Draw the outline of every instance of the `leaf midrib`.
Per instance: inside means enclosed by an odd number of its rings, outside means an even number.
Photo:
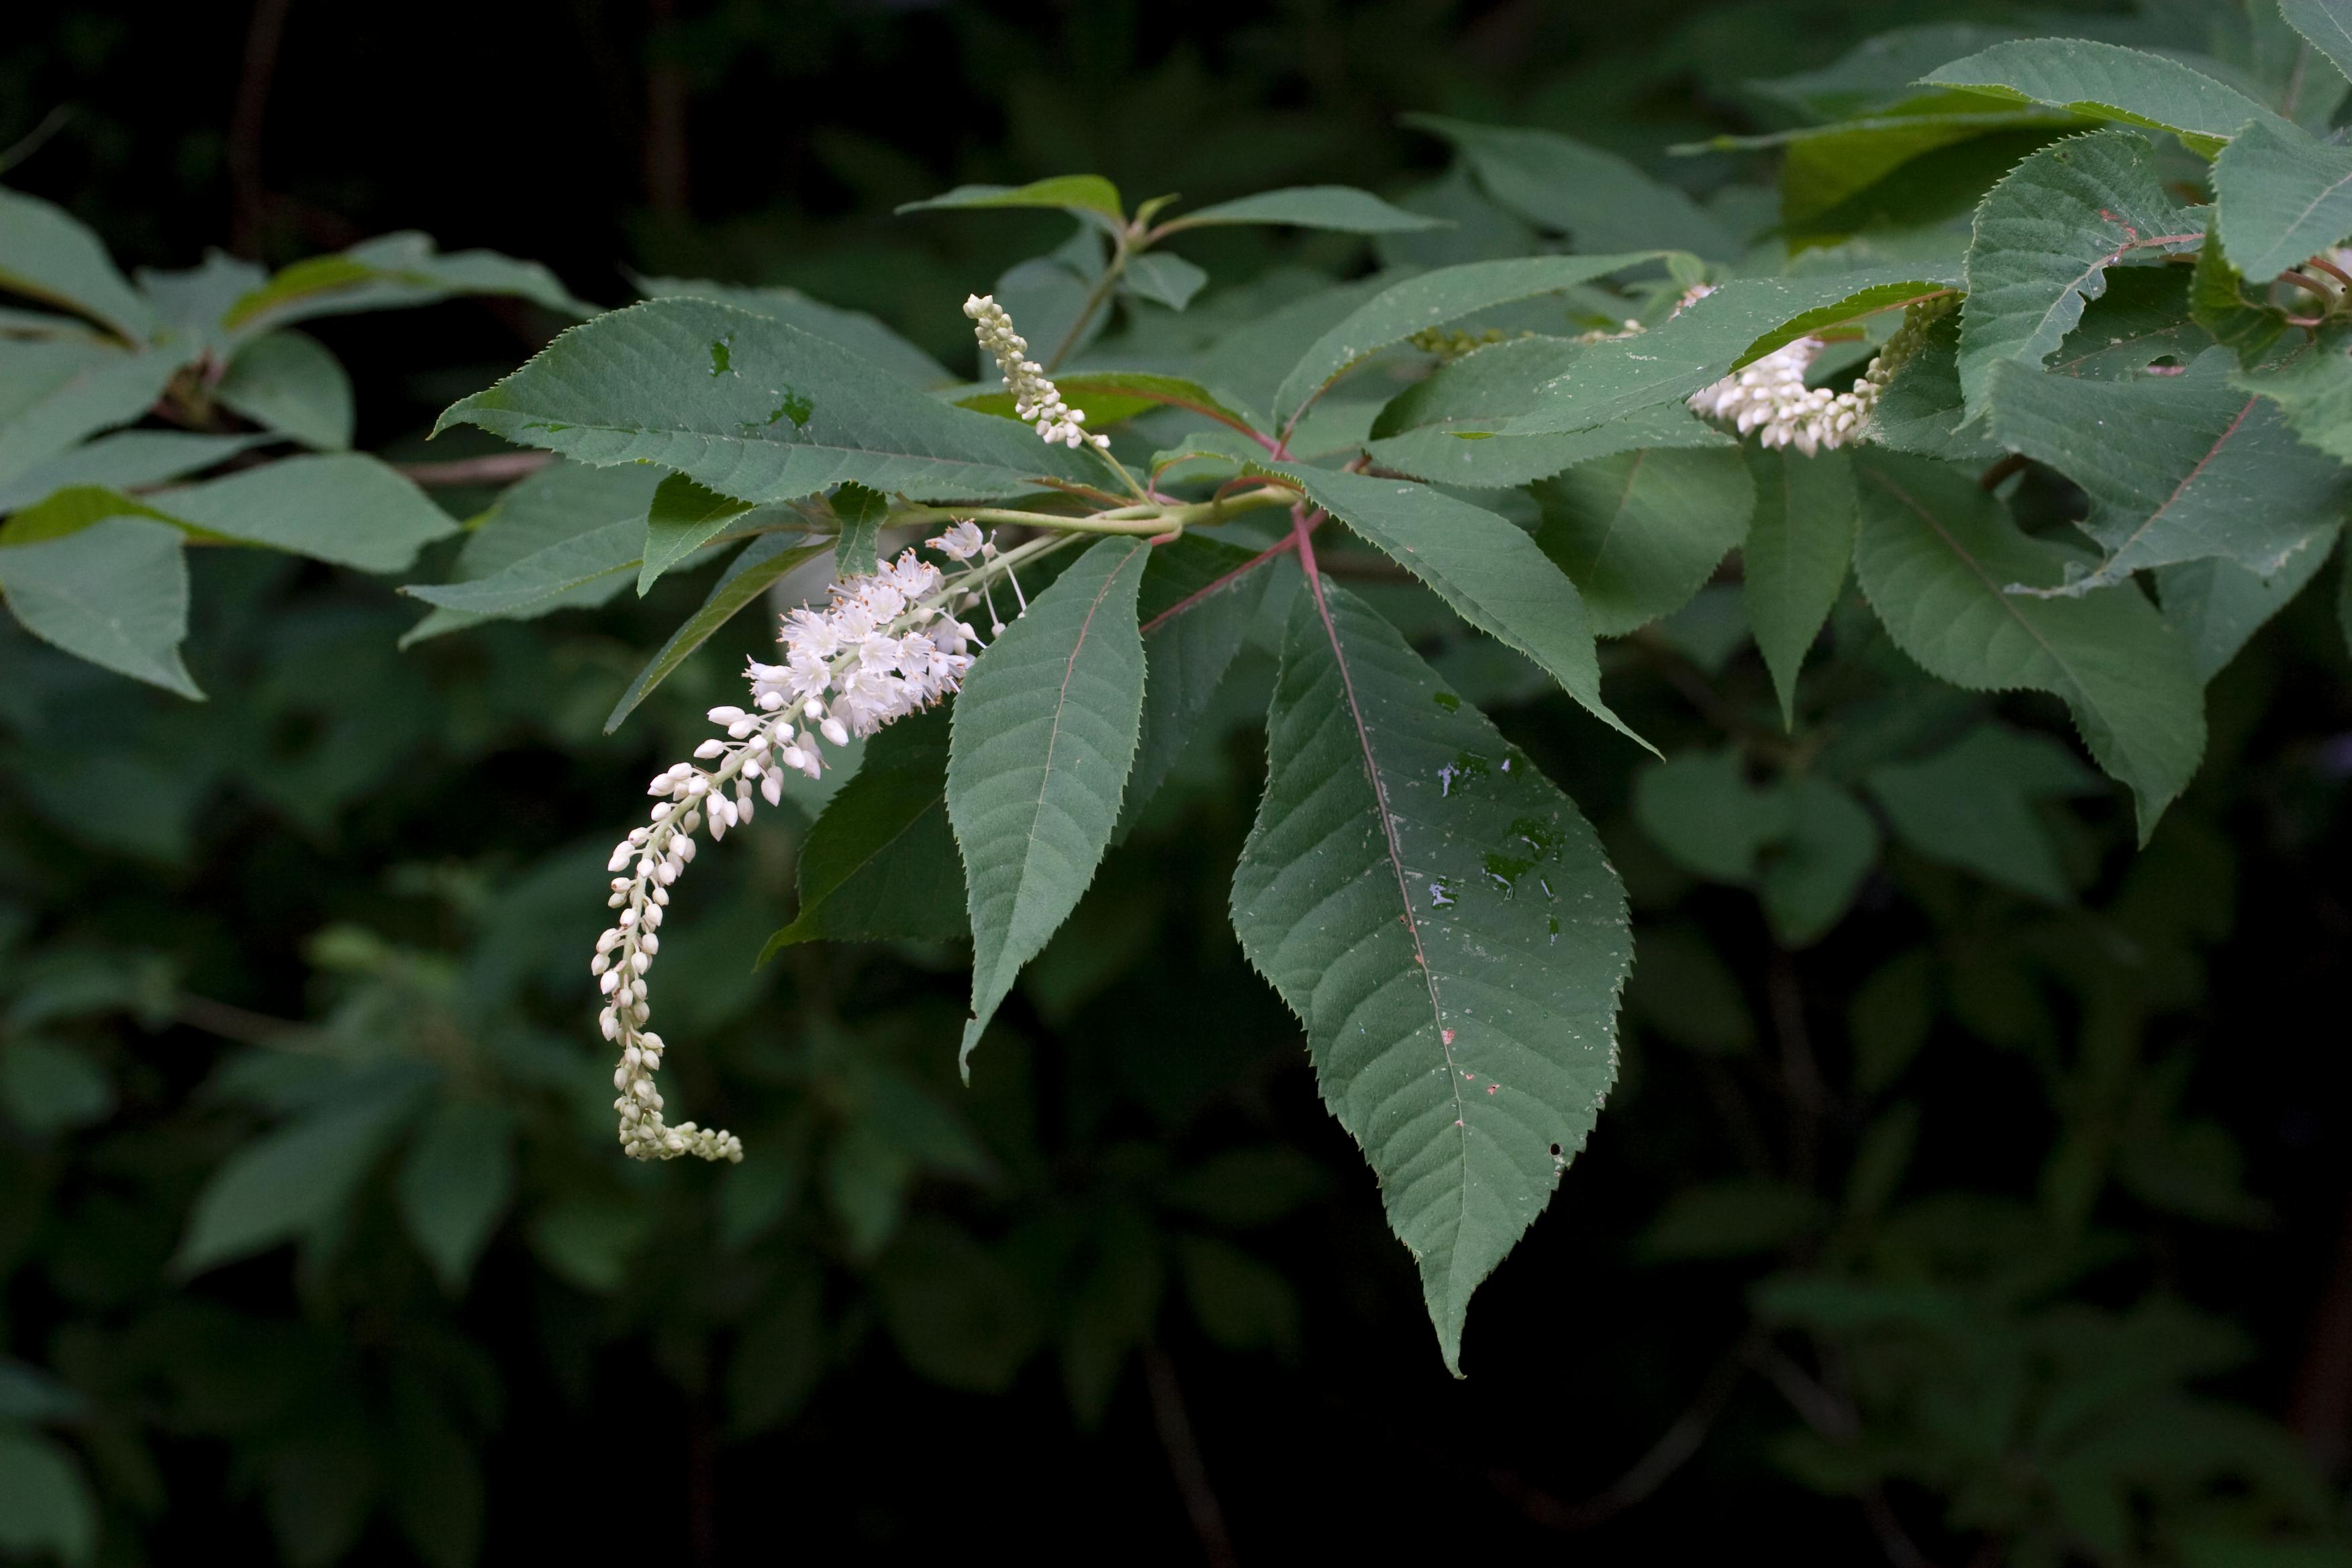
[[[1309,570],[1306,577],[1339,673],[1360,752],[1372,790],[1389,861],[1396,879],[1404,922],[1430,1001],[1436,1038],[1444,1064],[1448,1088],[1455,1110],[1457,1194],[1456,1238],[1467,1225],[1467,1110],[1462,1095],[1460,1072],[1448,1038],[1434,970],[1429,960],[1408,884],[1402,851],[1370,731],[1355,689],[1351,668],[1324,594],[1319,574]]]

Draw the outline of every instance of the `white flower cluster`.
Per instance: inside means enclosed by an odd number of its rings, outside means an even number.
[[[1074,448],[1087,441],[1099,449],[1108,447],[1108,436],[1087,434],[1084,429],[1085,410],[1069,407],[1040,363],[1026,358],[1027,342],[1014,332],[1009,314],[992,296],[969,296],[962,310],[974,321],[977,342],[997,359],[1005,385],[1013,396],[1018,417],[1034,423],[1041,438]]]
[[[1905,321],[1845,393],[1806,385],[1807,374],[1826,343],[1815,337],[1799,338],[1689,397],[1687,405],[1701,415],[1731,424],[1742,436],[1754,432],[1764,447],[1794,447],[1807,456],[1860,440],[1887,384],[1921,347],[1930,322],[1957,306],[1955,295],[1908,307]]]
[[[709,768],[679,763],[652,779],[650,822],[631,831],[613,850],[608,906],[619,911],[615,925],[602,933],[591,965],[605,998],[599,1020],[604,1037],[623,1049],[614,1075],[620,1142],[633,1158],[664,1161],[689,1153],[707,1160],[740,1161],[742,1143],[731,1132],[665,1123],[654,1079],[665,1047],[650,1029],[649,974],[672,885],[695,857],[695,835],[707,822],[713,840],[753,816],[756,796],[779,805],[783,767],[819,776],[821,741],[841,745],[954,692],[971,663],[972,631],[942,607],[956,590],[909,550],[876,574],[835,584],[825,611],[800,607],[784,619],[784,663],[749,665],[755,711],[722,705],[708,715],[728,736],[705,742],[695,752]],[[962,560],[985,549],[976,527],[961,522],[930,544]]]

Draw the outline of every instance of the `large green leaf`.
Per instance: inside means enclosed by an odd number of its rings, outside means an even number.
[[[131,422],[148,411],[186,360],[176,351],[126,352],[93,339],[14,339],[0,335],[0,479],[9,479],[65,452],[91,433]]]
[[[457,531],[457,525],[410,480],[377,458],[349,453],[287,458],[188,487],[163,491],[145,498],[148,505],[193,527],[225,538],[257,543],[365,571],[392,572],[409,566],[423,544]]]
[[[221,404],[257,424],[319,449],[340,451],[351,447],[355,416],[352,385],[338,359],[315,339],[297,331],[282,330],[257,337],[237,351],[215,395]]]
[[[618,523],[635,523],[639,545],[652,498],[663,475],[651,468],[600,468],[558,460],[509,488],[490,508],[469,524],[470,531],[453,565],[452,584],[478,583],[498,577],[540,552]],[[621,592],[628,581],[614,571],[576,580],[576,585],[547,598],[527,596],[509,610],[476,613],[436,606],[402,637],[401,647],[474,626],[488,618],[530,618],[559,608],[599,605]]]
[[[2156,573],[2158,595],[2165,618],[2189,646],[2200,678],[2209,680],[2229,663],[2260,628],[2299,593],[2326,563],[2337,528],[2315,529],[2305,544],[2273,573],[2263,576],[2226,559],[2205,559],[2163,567]]]
[[[2248,126],[2216,159],[2213,176],[2216,196],[2214,226],[2232,263],[2248,278],[2267,279],[2352,235],[2352,149],[2320,142],[2291,124],[2257,122]]]
[[[1476,711],[1446,691],[1392,627],[1328,581],[1294,601],[1268,725],[1268,781],[1234,879],[1231,913],[1245,953],[1303,1021],[1324,1100],[1362,1147],[1378,1177],[1391,1225],[1415,1258],[1445,1363],[1458,1373],[1462,1330],[1471,1293],[1533,1222],[1591,1130],[1615,1072],[1615,1008],[1631,957],[1623,894],[1581,814]]]
[[[636,677],[605,721],[604,731],[611,733],[643,700],[722,626],[761,596],[769,585],[794,568],[830,551],[831,542],[804,544],[793,535],[773,532],[753,539],[735,558],[710,590],[702,605],[682,624]]]
[[[29,296],[84,313],[134,344],[143,344],[155,328],[153,310],[116,268],[99,237],[57,205],[36,197],[0,187],[0,289]]]
[[[1796,689],[1801,664],[1843,587],[1858,527],[1858,500],[1850,462],[1843,451],[1829,450],[1809,458],[1790,450],[1756,448],[1746,451],[1757,499],[1743,550],[1745,606],[1759,650],[1771,675],[1786,727],[1793,730]]]
[[[1567,233],[1579,249],[1591,252],[1665,248],[1720,258],[1738,255],[1741,239],[1682,190],[1652,177],[1616,154],[1548,131],[1486,125],[1418,112],[1402,116],[1402,122],[1451,142],[1496,202],[1545,228]]]
[[[2318,49],[2348,79],[2352,79],[2352,9],[2342,0],[2281,0],[2280,9],[2286,22]]]
[[[1798,317],[1808,317],[1822,328],[1843,326],[1895,307],[1899,300],[1941,290],[1958,280],[1934,267],[1884,267],[1859,270],[1738,279],[1723,284],[1651,331],[1593,344],[1549,381],[1531,390],[1523,413],[1495,426],[1502,434],[1526,435],[1592,429],[1640,411],[1683,401],[1748,357],[1756,342]],[[1887,293],[1889,284],[1916,286],[1911,292]]]
[[[1535,336],[1493,343],[1445,364],[1394,398],[1381,412],[1366,448],[1382,466],[1427,480],[1479,489],[1516,487],[1551,476],[1588,459],[1644,447],[1729,446],[1732,439],[1676,404],[1658,405],[1592,430],[1534,436],[1491,435],[1496,423],[1526,408],[1532,389],[1572,366],[1586,346],[1566,339]]]
[[[1925,83],[2067,110],[2090,118],[2174,132],[2193,149],[2210,155],[2251,121],[2284,123],[2260,103],[2177,60],[2112,44],[2063,37],[2009,40],[1937,69],[1923,79]]]
[[[970,1055],[1023,965],[1038,952],[1076,906],[1108,844],[1137,742],[1146,668],[1135,605],[1150,548],[1138,540],[1112,538],[1096,543],[1055,580],[976,662],[956,701],[948,775],[948,811],[965,867],[974,949],[972,1016],[965,1028],[958,1058],[968,1075]]]
[[[2182,374],[2101,381],[2041,374],[2015,362],[2000,365],[1992,383],[1992,431],[2004,445],[2060,470],[2087,492],[2091,510],[2080,525],[2107,553],[2095,571],[2067,585],[2078,593],[2125,580],[2135,571],[2200,558],[2222,556],[2265,578],[2308,544],[2315,530],[2334,528],[2352,502],[2352,470],[2297,440],[2276,405],[2230,384],[2231,353],[2215,347]]]
[[[1122,815],[1114,840],[1130,829],[1138,815],[1173,770],[1247,635],[1275,574],[1263,568],[1234,576],[1254,559],[1250,552],[1196,534],[1153,550],[1139,597],[1139,613],[1147,660],[1147,676],[1136,756],[1127,783]]]
[[[188,585],[178,530],[139,517],[113,517],[55,539],[0,549],[0,593],[19,621],[34,634],[71,654],[191,699],[203,698],[181,659],[179,647],[186,632]]]
[[[2006,592],[2011,585],[2052,586],[2063,583],[2071,554],[2017,531],[2000,503],[1966,473],[1940,464],[1864,449],[1855,457],[1863,517],[1854,565],[1863,588],[1895,643],[1934,676],[1971,690],[2039,689],[2064,700],[2095,760],[2134,792],[2143,841],[2193,773],[2205,744],[2202,689],[2188,646],[2129,583],[2072,598],[2043,598]]]
[[[1276,225],[1366,235],[1410,232],[1448,226],[1445,220],[1399,208],[1365,191],[1339,184],[1275,189],[1187,213],[1163,226],[1171,231],[1197,226],[1233,225]]]
[[[1958,313],[1948,313],[1929,324],[1921,346],[1885,386],[1866,426],[1868,441],[1892,449],[1956,462],[1990,465],[2005,455],[1990,437],[1983,422],[1969,423],[1957,366],[1959,326]]]
[[[799,907],[794,920],[771,935],[761,962],[789,945],[814,940],[958,940],[969,935],[964,876],[947,808],[950,721],[945,710],[899,720],[869,740],[859,771],[830,800],[805,838],[797,864]]]
[[[597,466],[644,462],[686,474],[714,491],[749,501],[786,501],[853,479],[877,489],[936,500],[1021,494],[1053,478],[1096,485],[1109,478],[1097,456],[1045,443],[1023,426],[942,405],[825,341],[781,321],[708,300],[678,298],[650,301],[607,314],[568,331],[519,371],[444,413],[440,426],[464,422]]]
[[[1563,569],[1583,595],[1593,631],[1603,636],[1623,635],[1682,606],[1703,586],[1727,553],[1743,542],[1755,507],[1755,485],[1739,448],[1635,451],[1590,461],[1533,488],[1544,519],[1535,541]]]
[[[1603,256],[1526,258],[1472,263],[1439,269],[1392,285],[1349,313],[1313,343],[1286,377],[1274,400],[1276,420],[1287,425],[1328,386],[1360,361],[1416,333],[1500,304],[1581,285],[1652,258],[1647,253]]]
[[[1521,529],[1494,512],[1453,499],[1423,485],[1334,470],[1293,468],[1285,469],[1314,503],[1350,527],[1429,585],[1467,621],[1532,659],[1589,712],[1639,743],[1646,745],[1602,700],[1593,637],[1596,625],[1575,582]],[[1737,466],[1737,453],[1719,454]]]
[[[2129,252],[2177,235],[2196,237],[2203,224],[2164,190],[2147,138],[2131,132],[2108,129],[2058,142],[2029,157],[1990,192],[1977,212],[1974,240],[1968,255],[1958,370],[1970,419],[1982,417],[1993,366],[2010,359],[2038,368],[2081,321],[2085,303],[2104,292],[2105,269]]]
[[[1990,725],[1978,728],[1953,745],[1920,761],[1883,765],[1869,773],[1868,787],[1885,812],[1896,837],[1916,853],[2053,903],[2065,904],[2073,898],[2049,831],[2035,814],[2035,802],[2099,793],[2099,781],[2055,741]]]
[[[791,288],[730,286],[708,280],[661,277],[640,277],[634,279],[646,299],[688,297],[710,300],[776,320],[828,341],[903,381],[928,391],[953,385],[958,380],[932,357],[870,314],[827,305]]]

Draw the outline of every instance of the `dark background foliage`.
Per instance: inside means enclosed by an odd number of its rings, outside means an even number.
[[[0,1321],[27,1409],[48,1410],[101,1505],[100,1560],[412,1561],[993,1548],[1171,1562],[1326,1552],[1711,1561],[1787,1541],[1826,1561],[2066,1561],[2103,1487],[2136,1498],[2134,1562],[2337,1562],[2251,1554],[2273,1530],[2327,1536],[2352,1428],[2352,1266],[2339,977],[2352,691],[2326,593],[2310,592],[2213,686],[2207,766],[2145,853],[2112,801],[2053,816],[2081,902],[2053,911],[1895,851],[1843,926],[1799,953],[1774,944],[1749,894],[1691,883],[1633,825],[1627,749],[1558,699],[1525,693],[1499,719],[1601,826],[1634,899],[1640,952],[1620,1088],[1548,1214],[1479,1297],[1460,1384],[1447,1379],[1361,1159],[1319,1107],[1294,1024],[1244,964],[1221,915],[1260,747],[1243,718],[1151,813],[1024,987],[964,1092],[950,1065],[962,985],[952,949],[803,949],[749,978],[760,941],[790,912],[790,830],[752,831],[698,868],[672,953],[677,1096],[751,1143],[745,1167],[625,1169],[610,1142],[583,967],[600,911],[579,892],[642,776],[685,750],[757,629],[739,624],[612,739],[598,732],[614,696],[701,589],[394,651],[415,612],[378,582],[225,552],[198,562],[195,708],[58,657],[10,628],[0,645]],[[562,6],[338,7],[265,0],[255,7],[37,6],[0,42],[0,145],[20,147],[7,182],[68,205],[134,265],[188,267],[213,243],[277,264],[395,227],[543,259],[589,300],[627,299],[624,268],[791,285],[875,313],[962,365],[961,297],[1060,238],[1066,220],[888,214],[951,184],[1090,170],[1202,201],[1327,179],[1397,194],[1441,171],[1444,149],[1397,124],[1412,109],[1568,131],[1701,190],[1738,166],[1660,153],[1695,132],[1772,123],[1743,81],[1821,64],[1873,30],[1963,12],[1835,0],[1660,7],[1450,2],[1023,5],[582,0]],[[463,1288],[445,1289],[401,1226],[396,1155],[378,1153],[347,1213],[303,1242],[188,1279],[171,1263],[205,1174],[303,1101],[300,1063],[427,1063],[444,1097],[518,1150],[513,1203]],[[319,325],[360,386],[361,445],[411,455],[437,407],[519,362],[548,323],[478,301]],[[1666,748],[1722,741],[1710,718],[1769,706],[1752,649],[1715,669],[1661,639],[1613,653],[1612,700]],[[1360,268],[1360,242],[1239,230],[1191,250],[1223,280],[1285,260]],[[1856,628],[1828,678],[1840,702],[1902,706],[1916,694]]]

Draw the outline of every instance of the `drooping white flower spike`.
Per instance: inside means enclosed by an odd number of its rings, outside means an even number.
[[[824,610],[803,606],[784,618],[782,664],[748,664],[753,709],[718,706],[708,716],[727,736],[704,742],[694,754],[710,767],[678,763],[650,781],[651,821],[629,832],[612,853],[609,907],[619,910],[616,924],[601,934],[591,967],[605,997],[599,1026],[622,1052],[614,1075],[619,1139],[625,1152],[640,1160],[667,1160],[688,1154],[708,1160],[740,1161],[743,1146],[731,1132],[667,1123],[654,1078],[666,1047],[651,1029],[647,974],[656,956],[670,888],[696,855],[695,835],[707,823],[714,841],[754,814],[755,797],[780,804],[782,768],[820,776],[824,744],[839,746],[937,702],[957,689],[971,664],[976,635],[945,607],[966,584],[944,583],[940,571],[908,551],[876,573],[835,584]],[[982,549],[977,528],[965,521],[930,542],[955,559],[965,559]]]
[[[1687,405],[1701,415],[1733,426],[1742,435],[1754,434],[1764,447],[1793,447],[1808,456],[1862,440],[1884,391],[1895,374],[1918,352],[1933,321],[1958,306],[1956,294],[1908,306],[1904,321],[1846,393],[1807,386],[1806,375],[1826,343],[1815,337],[1798,338],[1689,397]]]

